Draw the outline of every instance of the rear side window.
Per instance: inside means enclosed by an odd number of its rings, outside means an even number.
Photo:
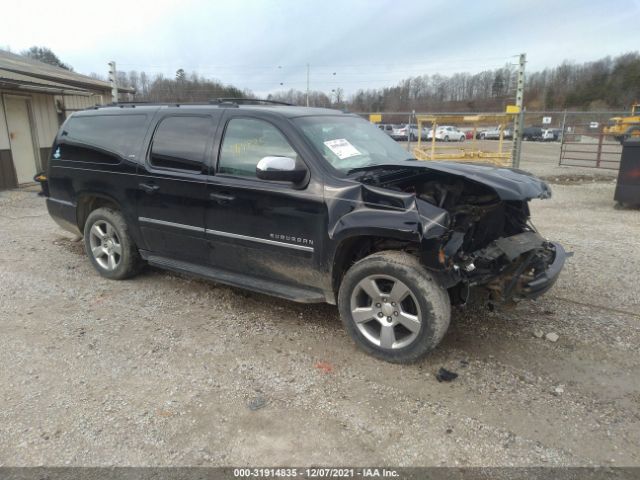
[[[155,167],[187,170],[200,172],[205,161],[205,155],[208,144],[213,135],[211,118],[207,117],[187,116],[176,116],[163,119],[156,130],[152,144],[150,162]]]
[[[115,164],[120,162],[122,157],[128,157],[136,153],[143,139],[146,129],[146,115],[98,115],[94,116],[87,116],[71,117],[61,133],[57,147],[53,155],[53,159],[60,159],[93,163],[108,163]]]

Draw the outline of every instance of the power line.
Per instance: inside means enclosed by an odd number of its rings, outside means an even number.
[[[501,57],[477,57],[465,59],[451,59],[435,61],[430,60],[411,62],[377,63],[368,64],[364,63],[360,64],[319,64],[311,63],[311,67],[315,68],[354,68],[377,67],[386,67],[416,65],[416,66],[427,65],[437,65],[454,64],[475,63],[500,60],[509,62],[512,57],[499,56]],[[306,64],[272,64],[266,65],[244,64],[238,64],[234,65],[226,64],[215,65],[207,64],[189,65],[181,64],[178,66],[179,62],[173,65],[157,65],[134,63],[118,62],[122,66],[135,66],[145,68],[163,68],[170,69],[177,68],[201,69],[240,69],[244,68],[253,69],[274,69],[297,68],[306,68]]]

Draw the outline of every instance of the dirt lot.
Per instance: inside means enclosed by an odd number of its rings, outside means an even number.
[[[303,465],[318,464],[397,465],[640,465],[640,292],[636,286],[640,263],[640,211],[612,209],[613,183],[602,178],[561,181],[577,171],[555,169],[550,154],[547,160],[524,166],[555,181],[553,199],[532,202],[534,223],[542,232],[575,252],[555,288],[547,297],[507,312],[455,311],[450,331],[439,348],[419,365],[403,366],[385,364],[359,352],[344,333],[334,306],[300,305],[150,269],[131,281],[115,282],[100,278],[92,269],[83,252],[47,215],[43,200],[30,190],[0,192],[0,459],[0,465]],[[433,375],[441,365],[460,374],[452,383],[438,383]],[[557,342],[535,337],[534,331],[559,334]]]

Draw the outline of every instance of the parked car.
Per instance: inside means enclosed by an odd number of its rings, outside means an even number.
[[[560,138],[562,131],[561,129],[545,129],[542,133],[542,138],[540,138],[544,141],[556,141]]]
[[[109,106],[73,113],[62,125],[54,141],[43,187],[50,216],[63,228],[83,236],[88,259],[99,275],[117,281],[137,275],[144,263],[299,302],[326,302],[337,305],[344,326],[357,345],[369,354],[391,362],[413,362],[437,346],[448,329],[451,305],[464,303],[470,288],[486,294],[486,299],[496,304],[537,297],[551,288],[563,267],[566,253],[560,244],[546,240],[530,223],[529,200],[551,196],[547,183],[525,172],[476,164],[417,161],[375,126],[353,114],[333,110],[287,106],[249,105],[242,101],[226,101],[217,105]]]
[[[496,126],[491,128],[482,130],[477,132],[476,137],[477,139],[498,140],[500,137],[500,126]],[[512,139],[513,136],[511,128],[503,128],[503,139]]]
[[[436,128],[435,133],[436,141],[443,141],[447,142],[452,141],[464,141],[466,137],[465,133],[461,131],[457,128],[453,126],[440,126]],[[433,133],[432,129],[428,131],[427,140],[432,139]]]
[[[413,141],[418,140],[418,130],[417,125],[411,124],[410,126],[404,125],[399,126],[393,129],[391,136],[394,140],[401,141],[407,141],[409,137]]]
[[[543,129],[540,127],[527,127],[523,129],[522,139],[526,141],[541,141],[543,136]]]
[[[391,136],[395,127],[395,125],[389,124],[378,124],[377,127],[385,133]]]

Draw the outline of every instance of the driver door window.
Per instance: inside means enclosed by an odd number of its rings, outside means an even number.
[[[228,122],[221,148],[218,166],[218,173],[247,177],[256,177],[256,166],[263,157],[270,156],[279,156],[297,159],[298,155],[280,131],[273,125],[263,120],[243,118],[235,118]]]

